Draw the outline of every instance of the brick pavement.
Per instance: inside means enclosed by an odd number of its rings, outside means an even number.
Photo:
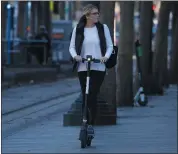
[[[12,88],[3,90],[1,96],[2,94],[2,114],[4,114],[21,108],[37,103],[52,99],[58,97],[62,96],[60,95],[71,94],[69,93],[80,91],[79,83],[77,78],[70,78],[68,79],[61,79],[61,80],[50,83],[44,83],[19,87]]]
[[[79,127],[62,127],[62,117],[64,112],[68,110],[68,106],[73,102],[73,98],[59,107],[61,107],[59,113],[48,118],[48,120],[42,121],[38,124],[32,127],[26,129],[14,135],[2,140],[2,153],[8,152],[7,153],[13,152],[20,153],[24,152],[33,153],[101,153],[160,153],[177,153],[177,104],[176,87],[172,86],[166,91],[164,96],[159,96],[149,97],[149,103],[148,107],[122,108],[118,108],[118,114],[117,125],[113,126],[95,126],[96,135],[92,147],[84,149],[80,149],[80,143],[78,139]]]

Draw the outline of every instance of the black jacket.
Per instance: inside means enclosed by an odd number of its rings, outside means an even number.
[[[78,24],[76,28],[76,32],[75,45],[77,55],[80,55],[82,47],[82,46],[84,39],[84,31],[85,25],[83,24]],[[102,24],[99,22],[95,24],[97,28],[100,41],[100,45],[102,56],[104,56],[106,52],[106,41],[104,32],[104,28],[103,24]],[[77,63],[78,62],[74,62],[73,71],[76,69]]]

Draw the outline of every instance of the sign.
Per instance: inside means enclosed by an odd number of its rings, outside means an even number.
[[[60,39],[64,38],[64,29],[55,29],[55,27],[52,31],[52,39]]]

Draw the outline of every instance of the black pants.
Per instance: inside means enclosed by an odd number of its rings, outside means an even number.
[[[105,72],[99,71],[97,71],[91,70],[90,75],[90,79],[89,90],[87,105],[89,110],[88,110],[91,114],[90,113],[91,117],[90,119],[89,114],[87,114],[87,120],[88,124],[94,125],[96,117],[97,109],[97,95],[99,94],[100,88],[104,79],[105,75]],[[86,82],[87,72],[85,71],[81,71],[83,72],[78,72],[79,79],[83,96],[83,101],[82,108],[83,109],[84,109],[85,101],[84,103],[85,97]],[[82,110],[82,111],[83,114],[83,110]]]

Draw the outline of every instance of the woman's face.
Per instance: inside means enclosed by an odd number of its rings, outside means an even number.
[[[93,22],[93,23],[97,23],[99,19],[99,13],[98,9],[94,9],[96,8],[92,9],[90,13],[87,17],[87,20],[89,20]]]

